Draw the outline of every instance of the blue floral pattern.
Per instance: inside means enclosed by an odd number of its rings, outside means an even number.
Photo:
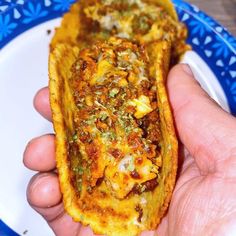
[[[26,2],[23,0],[14,0],[16,1],[8,0],[3,0],[2,2],[1,0],[0,7],[0,13],[3,12],[5,12],[11,9],[13,9],[19,6],[20,5],[22,5]]]
[[[63,13],[68,10],[70,6],[76,0],[0,0],[0,49],[13,39],[18,35],[27,30],[43,22],[62,16]]]
[[[232,52],[232,50],[236,49],[236,40],[233,38],[229,36],[230,35],[226,33],[222,34],[222,35],[225,40],[225,41],[222,40],[222,36],[221,38],[218,34],[215,38],[214,44],[212,46],[216,51],[216,55],[218,58],[221,54],[224,58],[227,58]]]
[[[188,26],[189,32],[188,43],[192,45],[193,50],[197,52],[202,58],[210,67],[215,74],[225,93],[228,101],[229,106],[231,110],[232,114],[236,115],[236,39],[223,27],[216,22],[211,18],[202,12],[196,7],[186,3],[181,0],[173,0],[176,6],[177,11],[180,19]]]
[[[189,4],[181,0],[173,0],[180,19],[182,21],[188,26],[189,32],[188,43],[192,45],[192,47],[207,63],[215,74],[219,81],[227,97],[232,113],[236,115],[236,40],[233,36],[229,34],[227,30],[204,13],[200,11],[198,7]],[[76,0],[0,0],[0,49],[13,39],[18,35],[38,24],[60,16],[69,9],[70,5]]]
[[[4,38],[8,38],[6,37],[11,34],[13,30],[17,27],[17,23],[10,22],[10,16],[11,15],[7,14],[4,16],[5,15],[0,15],[0,40],[1,42]]]
[[[25,24],[27,24],[39,18],[47,16],[48,12],[48,11],[42,9],[41,4],[39,3],[34,4],[31,2],[28,3],[26,8],[22,10],[25,17],[22,22]]]
[[[215,23],[214,23],[212,19],[201,12],[198,14],[198,18],[195,19],[189,22],[190,27],[194,28],[193,29],[191,33],[194,34],[200,35],[200,37],[204,37],[202,36],[207,32],[209,32],[213,29],[210,27],[213,27]]]
[[[74,1],[75,0],[53,0],[53,1],[55,5],[54,10],[59,11],[64,11],[69,10],[70,6]]]

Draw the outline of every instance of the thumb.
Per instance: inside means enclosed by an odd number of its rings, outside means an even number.
[[[169,95],[180,140],[188,150],[193,157],[201,172],[207,174],[222,170],[222,167],[228,168],[227,170],[227,174],[234,174],[236,166],[236,119],[221,109],[202,89],[196,80],[195,80],[190,68],[188,65],[180,64],[173,68],[170,73],[168,79],[168,85]]]

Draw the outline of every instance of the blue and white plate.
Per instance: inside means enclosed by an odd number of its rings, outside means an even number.
[[[48,46],[56,26],[59,26],[61,16],[75,0],[0,0],[0,101],[1,113],[0,118],[1,130],[0,134],[1,152],[0,179],[0,236],[28,235],[33,236],[52,236],[52,232],[44,221],[28,206],[25,195],[27,183],[33,173],[25,169],[22,164],[22,155],[26,144],[32,137],[53,131],[51,124],[44,120],[34,111],[32,103],[34,95],[39,88],[47,85],[48,81],[47,65],[48,55]],[[207,92],[226,110],[236,116],[236,40],[227,30],[197,8],[180,0],[174,0],[179,17],[188,27],[189,31],[188,43],[192,45],[193,51],[186,54],[183,60],[190,64],[197,78]]]

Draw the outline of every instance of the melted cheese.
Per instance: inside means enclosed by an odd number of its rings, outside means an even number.
[[[110,72],[112,71],[113,65],[111,64],[106,60],[101,60],[98,64],[97,69],[97,73],[95,73],[93,77],[90,81],[90,84],[93,85],[98,84],[102,84],[102,83],[105,79],[105,75]]]
[[[147,96],[141,95],[138,99],[134,99],[129,101],[128,104],[135,107],[136,109],[136,113],[134,114],[137,119],[141,119],[142,118],[146,115],[153,111],[152,107],[151,106],[149,98]]]
[[[108,166],[105,171],[106,181],[111,187],[113,193],[117,198],[122,199],[126,197],[136,184],[141,184],[145,182],[153,179],[157,177],[158,169],[154,167],[154,166],[150,160],[142,156],[143,160],[143,161],[141,165],[136,164],[136,160],[139,156],[137,154],[133,153],[134,154],[128,154],[121,160]],[[134,171],[139,174],[139,178],[133,178],[132,176],[132,172]]]
[[[124,87],[128,86],[128,83],[126,79],[124,78],[123,78],[119,80],[118,84],[120,87]]]
[[[147,59],[141,48],[128,42],[129,41],[115,38],[111,38],[107,44],[99,44],[92,50],[82,51],[80,61],[86,70],[79,70],[79,75],[75,78],[81,78],[90,83],[92,89],[85,92],[84,101],[80,98],[79,102],[82,108],[78,110],[78,118],[81,113],[81,119],[82,125],[79,133],[81,137],[77,140],[82,140],[80,144],[83,156],[86,160],[92,160],[89,166],[91,174],[90,178],[87,183],[89,188],[95,187],[98,179],[104,177],[104,181],[114,196],[119,199],[124,199],[135,187],[144,188],[139,191],[145,191],[145,182],[158,178],[158,167],[152,158],[153,152],[150,146],[143,137],[143,131],[135,118],[139,119],[153,111],[150,100],[153,96],[148,97],[144,95],[139,96],[135,96],[139,90],[148,89],[148,85],[141,84],[141,81],[146,80],[149,82],[146,64]],[[87,190],[84,187],[83,193]]]
[[[162,26],[161,28],[159,24],[160,23],[154,23],[151,28],[149,32],[147,33],[149,34],[144,35],[142,40],[145,42],[149,42],[154,40],[158,40],[162,38],[164,34],[165,33],[165,36],[167,36],[167,35],[163,30]]]

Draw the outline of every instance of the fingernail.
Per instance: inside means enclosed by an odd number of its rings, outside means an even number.
[[[182,64],[182,67],[183,69],[188,75],[193,76],[193,74],[192,70],[188,64]]]

